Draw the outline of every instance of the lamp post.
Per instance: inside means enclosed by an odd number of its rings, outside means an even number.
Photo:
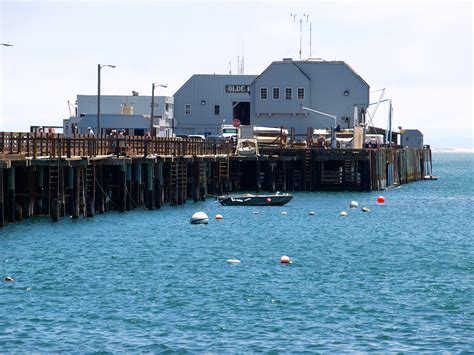
[[[150,135],[152,136],[156,136],[156,133],[154,129],[154,93],[155,87],[160,87],[167,88],[168,85],[166,84],[152,83],[152,93],[151,108],[150,127]]]
[[[113,65],[102,65],[98,64],[98,85],[97,104],[97,131],[96,133],[99,137],[100,135],[101,130],[100,121],[100,98],[101,80],[101,69],[104,67],[109,67],[114,68],[117,66]]]

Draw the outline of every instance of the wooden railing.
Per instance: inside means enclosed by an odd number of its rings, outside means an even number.
[[[193,139],[150,137],[132,136],[108,136],[74,135],[68,138],[61,134],[39,133],[14,133],[0,132],[0,154],[5,155],[20,154],[32,158],[46,157],[53,158],[64,157],[68,158],[75,157],[92,157],[112,155],[132,157],[137,156],[160,155],[174,156],[232,154],[232,144],[228,142],[209,141]]]

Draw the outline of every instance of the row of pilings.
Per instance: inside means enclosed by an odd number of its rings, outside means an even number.
[[[197,201],[231,192],[248,191],[307,191],[334,190],[373,191],[418,180],[432,173],[431,150],[424,149],[319,150],[315,149],[276,149],[266,151],[264,155],[247,157],[228,154],[196,156],[150,156],[130,157],[118,156],[82,158],[30,159],[11,156],[7,159],[0,160],[0,226],[34,216],[47,215],[55,222],[66,215],[73,218],[90,217],[112,210],[124,212],[134,209],[158,209],[165,205],[180,205],[192,200]]]

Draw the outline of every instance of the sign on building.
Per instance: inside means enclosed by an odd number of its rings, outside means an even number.
[[[226,85],[225,88],[226,93],[249,93],[250,91],[250,85]]]

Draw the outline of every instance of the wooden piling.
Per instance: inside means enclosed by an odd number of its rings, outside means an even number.
[[[4,170],[3,165],[4,164],[0,165],[0,227],[4,227],[5,225],[5,210],[4,191]]]

